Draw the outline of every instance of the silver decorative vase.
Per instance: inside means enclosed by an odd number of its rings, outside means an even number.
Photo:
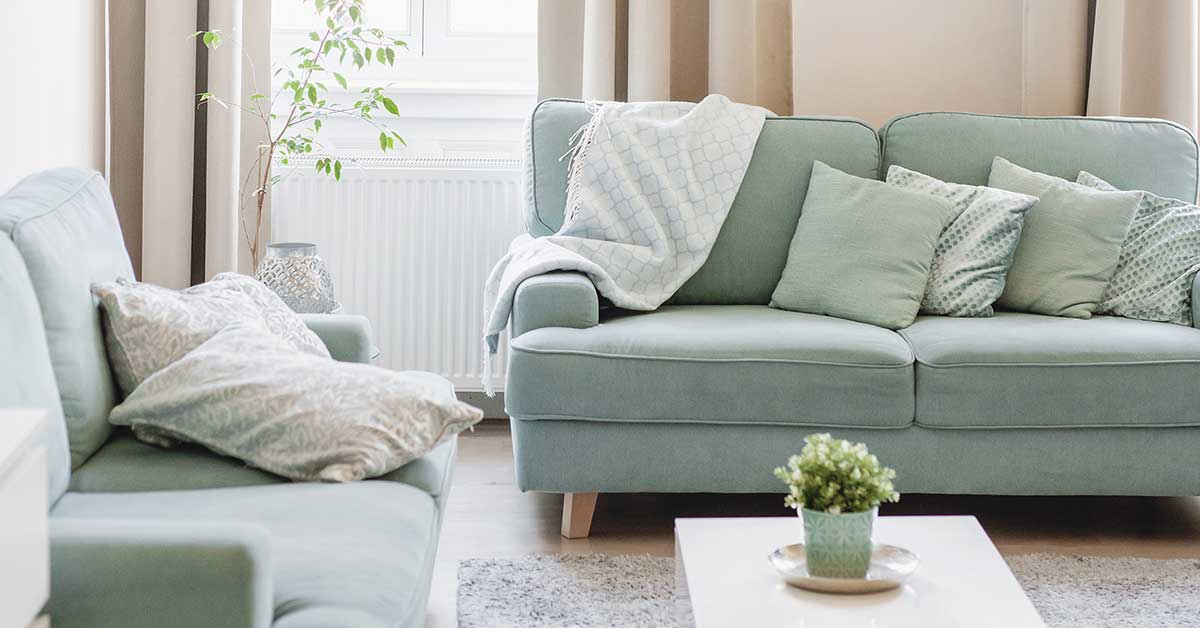
[[[299,313],[332,313],[341,308],[335,300],[331,277],[324,262],[317,254],[316,244],[295,242],[281,242],[267,245],[265,254],[256,271],[256,278],[275,292],[290,308]]]

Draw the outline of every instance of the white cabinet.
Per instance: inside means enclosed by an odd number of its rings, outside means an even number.
[[[45,412],[38,410],[0,410],[0,628],[24,628],[30,625],[46,603],[49,592],[49,561],[47,511],[47,462],[41,434],[46,430]]]

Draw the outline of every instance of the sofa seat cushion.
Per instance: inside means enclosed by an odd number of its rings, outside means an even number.
[[[584,419],[610,421],[763,424],[900,428],[913,422],[912,352],[898,334],[882,328],[831,317],[778,310],[763,306],[665,306],[654,312],[619,314],[587,329],[543,328],[525,333],[512,342],[505,408],[516,419]]]
[[[390,482],[369,481],[352,484],[299,484],[187,491],[88,494],[67,493],[50,513],[53,518],[209,522],[227,521],[260,525],[271,537],[270,560],[274,594],[274,628],[363,628],[423,625],[430,570],[436,551],[439,516],[432,498],[418,489]]]
[[[136,440],[129,428],[117,428],[109,442],[71,475],[70,490],[82,492],[119,492],[203,489],[276,484],[290,481],[285,478],[248,466],[238,459],[219,455],[201,446],[188,443],[168,450]],[[447,487],[456,447],[456,439],[450,439],[427,454],[379,478],[413,486],[435,497],[442,497]]]
[[[975,428],[1139,426],[1200,426],[1200,330],[1178,325],[1101,316],[1085,320],[1000,311],[991,318],[918,317],[912,326],[901,331],[916,356],[916,423],[930,427]]]

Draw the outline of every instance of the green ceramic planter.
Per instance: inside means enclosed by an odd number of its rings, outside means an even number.
[[[868,571],[872,550],[872,531],[877,509],[859,513],[833,514],[806,509],[800,509],[805,531],[805,559],[809,573],[813,576],[839,578],[863,578]]]

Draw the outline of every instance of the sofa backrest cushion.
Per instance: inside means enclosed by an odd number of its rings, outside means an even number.
[[[48,469],[49,504],[53,504],[67,489],[71,468],[67,433],[38,303],[22,258],[8,235],[0,235],[0,408],[36,408],[46,410],[48,428],[43,437]]]
[[[841,170],[860,177],[878,178],[880,153],[875,131],[862,122],[849,119],[809,117],[769,118],[765,123],[741,187],[706,263],[676,294],[670,302],[680,304],[767,304],[781,276],[815,159]],[[567,159],[559,159],[569,150],[571,137],[590,117],[587,106],[579,101],[549,100],[540,103],[532,114],[526,151],[526,223],[531,236],[551,235],[562,225],[566,196]]]
[[[1074,181],[1081,169],[1092,173],[1125,190],[1147,190],[1163,196],[1190,201],[1196,200],[1199,160],[1196,140],[1186,128],[1164,120],[1087,117],[1030,117],[958,113],[933,112],[902,115],[890,121],[879,131],[883,152],[882,173],[894,164],[954,183],[986,185],[993,158],[999,156],[1030,169]]]
[[[29,176],[0,198],[0,232],[12,242],[22,258],[40,309],[47,343],[68,432],[72,465],[76,468],[102,445],[111,431],[107,419],[116,397],[103,339],[99,308],[91,293],[91,283],[134,276],[107,184],[100,174],[68,167]]]

